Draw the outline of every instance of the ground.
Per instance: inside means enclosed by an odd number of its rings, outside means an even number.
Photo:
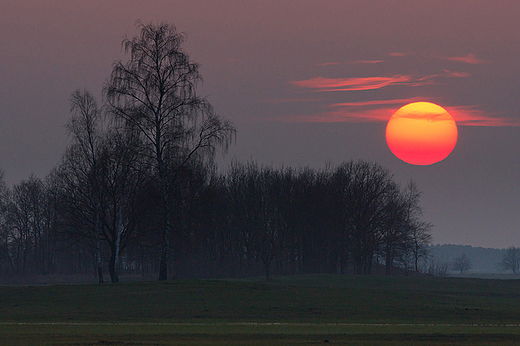
[[[206,280],[155,282],[138,282],[100,285],[0,286],[0,345],[16,345],[311,345],[322,344],[345,345],[516,345],[520,343],[520,280],[484,280],[480,279],[384,276],[305,275],[301,276],[279,277],[267,283],[259,278],[243,280]]]

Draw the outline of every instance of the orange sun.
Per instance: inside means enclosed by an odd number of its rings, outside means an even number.
[[[390,150],[395,156],[405,162],[415,165],[430,165],[438,162],[446,158],[452,151],[456,144],[458,135],[457,126],[452,116],[443,108],[435,104],[427,102],[415,102],[406,105],[397,110],[392,116],[388,122],[386,129],[386,140]]]

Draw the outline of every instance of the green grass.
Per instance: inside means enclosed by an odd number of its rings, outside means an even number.
[[[0,287],[0,344],[19,345],[296,345],[322,344],[327,340],[330,344],[359,345],[520,345],[520,306],[520,280],[490,280],[459,278],[432,278],[426,277],[305,275],[276,278],[269,282],[258,279],[234,280],[204,280],[169,282],[145,282],[98,285]]]

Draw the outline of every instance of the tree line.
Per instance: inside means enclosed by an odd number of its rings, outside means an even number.
[[[218,150],[226,151],[237,133],[232,123],[218,116],[207,101],[195,92],[201,79],[198,67],[183,50],[184,35],[177,32],[173,25],[162,24],[139,25],[140,35],[123,41],[123,47],[130,56],[127,62],[117,62],[103,90],[104,103],[100,107],[91,93],[78,90],[71,95],[71,117],[67,127],[71,141],[62,159],[44,180],[32,176],[9,189],[0,178],[0,274],[96,273],[99,282],[104,282],[107,268],[111,282],[118,282],[120,273],[155,275],[161,280],[173,277],[236,277],[240,276],[328,272],[368,274],[381,267],[388,275],[397,269],[419,271],[421,262],[427,255],[431,225],[421,220],[420,193],[413,182],[402,189],[388,170],[378,164],[361,161],[348,161],[337,167],[292,169],[234,162],[225,173],[217,173],[212,159]]]
[[[335,168],[329,167],[323,170],[264,167],[252,162],[246,164],[234,163],[227,172],[220,174],[204,165],[186,166],[170,184],[172,218],[169,225],[176,231],[169,234],[172,250],[167,262],[176,277],[240,277],[254,275],[313,273],[344,273],[369,274],[376,270],[390,274],[399,269],[420,271],[422,259],[427,257],[430,240],[429,225],[421,220],[418,189],[412,182],[403,189],[394,182],[389,171],[377,164],[363,161],[349,161]],[[86,273],[95,270],[101,283],[107,267],[112,282],[117,282],[120,271],[141,275],[156,274],[160,268],[163,233],[161,187],[155,180],[123,155],[112,155],[106,158],[100,157],[100,169],[103,173],[97,175],[95,187],[89,184],[86,176],[65,156],[61,166],[55,170],[43,181],[33,176],[9,189],[2,185],[2,234],[0,269],[4,274]],[[95,188],[97,199],[92,199],[91,192]]]

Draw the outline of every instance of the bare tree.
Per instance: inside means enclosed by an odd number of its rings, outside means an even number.
[[[451,269],[453,270],[460,271],[460,274],[472,268],[472,264],[469,258],[466,254],[462,254],[462,255],[456,257],[452,263],[451,265]]]
[[[269,167],[261,168],[256,180],[256,197],[258,200],[256,207],[255,227],[257,227],[256,247],[261,261],[264,267],[264,271],[266,280],[271,280],[271,268],[273,261],[276,257],[283,233],[286,228],[286,224],[284,208],[284,198],[287,194],[287,187],[284,183],[283,172],[276,171]]]
[[[102,146],[102,153],[100,163],[100,172],[101,176],[100,183],[102,212],[101,217],[103,239],[108,243],[110,249],[109,270],[112,282],[119,282],[119,272],[122,252],[135,232],[136,225],[140,216],[136,211],[137,198],[143,188],[147,173],[141,169],[140,162],[136,159],[140,146],[137,135],[130,131],[118,131],[113,129],[106,134]]]
[[[111,111],[115,118],[125,125],[139,130],[147,149],[146,155],[152,158],[157,181],[160,185],[163,203],[164,221],[160,260],[159,280],[167,280],[167,266],[170,253],[171,219],[171,204],[170,187],[172,176],[193,157],[208,154],[210,158],[215,152],[216,147],[221,146],[226,149],[236,131],[231,123],[220,118],[207,101],[196,94],[196,87],[201,78],[198,65],[192,61],[182,48],[185,38],[184,34],[177,32],[175,26],[162,23],[157,25],[151,24],[145,25],[139,24],[140,34],[132,39],[124,39],[123,44],[126,53],[130,53],[130,59],[125,63],[120,62],[116,63],[104,91]]]
[[[450,266],[448,262],[442,259],[438,259],[431,255],[428,259],[428,263],[427,272],[428,274],[440,277],[444,277],[447,276],[448,272]]]
[[[345,207],[346,211],[347,228],[353,240],[353,251],[356,274],[370,274],[375,253],[383,237],[383,232],[387,225],[388,218],[392,216],[393,209],[391,205],[398,191],[398,187],[394,181],[389,171],[378,164],[373,164],[363,161],[346,163],[343,166],[351,180],[345,189],[346,203]]]
[[[414,221],[411,225],[410,231],[408,235],[408,240],[414,268],[416,272],[419,272],[419,264],[421,260],[426,260],[430,254],[431,234],[429,233],[432,226],[431,224],[423,221]]]
[[[59,235],[61,225],[61,217],[59,213],[59,195],[60,191],[58,171],[54,168],[47,176],[44,181],[44,198],[43,213],[44,217],[42,237],[42,267],[44,275],[56,271],[56,256],[58,251]]]
[[[10,202],[8,219],[9,235],[9,241],[12,246],[12,259],[15,264],[16,272],[23,274],[36,273],[40,274],[45,273],[44,241],[46,241],[44,228],[46,222],[45,218],[44,207],[46,205],[44,184],[41,180],[32,175],[28,179],[21,182],[13,187]]]
[[[415,182],[411,181],[407,186],[404,192],[405,206],[405,222],[404,227],[405,235],[404,244],[406,244],[406,257],[411,254],[411,261],[416,272],[419,272],[419,260],[428,258],[431,239],[430,231],[433,226],[432,224],[421,220],[423,213],[419,202],[421,193],[418,188]]]
[[[71,118],[67,126],[68,131],[73,140],[72,144],[67,150],[63,158],[60,170],[61,185],[64,189],[63,198],[68,201],[62,204],[67,210],[75,222],[82,220],[83,227],[76,226],[67,228],[76,234],[75,237],[91,240],[96,252],[96,267],[99,284],[104,282],[103,276],[100,237],[100,195],[99,180],[101,176],[99,163],[100,145],[103,135],[101,112],[92,94],[87,91],[76,90],[72,95],[70,101]]]
[[[520,265],[520,248],[514,247],[512,246],[508,248],[506,252],[503,256],[502,260],[500,263],[500,267],[505,270],[511,270],[513,274],[515,274],[519,271]]]

